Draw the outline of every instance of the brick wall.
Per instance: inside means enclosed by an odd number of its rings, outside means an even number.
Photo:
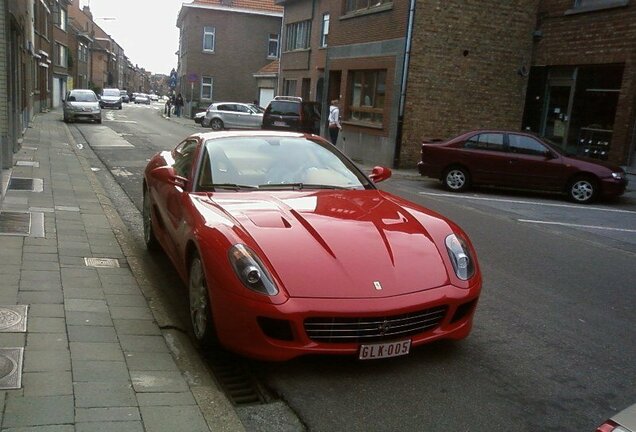
[[[254,74],[271,61],[267,56],[269,34],[280,34],[282,17],[269,16],[212,10],[197,9],[186,13],[182,25],[183,32],[182,41],[182,48],[185,54],[181,62],[180,79],[181,91],[187,99],[191,95],[191,86],[183,78],[189,73],[197,73],[199,80],[194,86],[194,100],[200,100],[200,80],[203,75],[213,77],[213,101],[237,101],[250,102],[259,97]],[[215,26],[215,53],[203,52],[203,26]]]
[[[420,143],[423,137],[447,138],[471,129],[488,128],[519,129],[521,124],[527,80],[525,71],[531,67],[532,33],[535,27],[538,0],[512,0],[505,2],[490,0],[466,2],[458,0],[418,0],[407,94],[400,165],[405,167],[414,166],[419,159]]]
[[[344,12],[343,7],[345,2],[341,0],[328,0],[332,18],[331,23],[330,46],[347,45],[361,43],[375,42],[385,40],[403,38],[405,34],[407,25],[408,9],[410,0],[394,0],[391,9],[383,12],[375,13],[353,17],[349,19],[345,16],[339,19]]]
[[[620,164],[628,162],[630,149],[635,139],[633,132],[636,119],[636,6],[632,0],[628,6],[610,9],[605,9],[580,13],[572,8],[574,0],[541,0],[538,18],[538,29],[542,31],[543,37],[536,45],[534,59],[535,65],[573,65],[600,64],[624,64],[624,71],[615,120],[609,160]]]

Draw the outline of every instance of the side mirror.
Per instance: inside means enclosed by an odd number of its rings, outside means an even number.
[[[392,173],[390,169],[385,167],[379,166],[377,166],[372,169],[371,175],[370,173],[369,177],[374,183],[378,183],[383,181],[391,177]]]
[[[557,157],[552,151],[548,150],[545,152],[545,156],[547,160],[549,160],[556,159]]]
[[[185,189],[188,183],[188,179],[177,174],[173,167],[166,166],[162,166],[152,170],[150,173],[151,176],[161,182],[169,184]]]

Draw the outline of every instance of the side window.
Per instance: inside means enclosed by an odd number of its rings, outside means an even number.
[[[222,111],[230,111],[230,112],[234,111],[233,106],[228,104],[224,104],[218,106],[217,110]]]
[[[190,179],[193,164],[198,142],[195,140],[187,140],[179,145],[173,152],[174,163],[173,167],[179,176]]]
[[[504,151],[504,135],[496,133],[482,133],[474,136],[468,139],[464,144],[464,148],[473,149],[485,150],[492,151]]]
[[[509,148],[510,152],[520,154],[532,155],[539,156],[545,156],[547,152],[547,148],[536,140],[530,137],[519,135],[509,134]]]
[[[250,113],[250,111],[247,107],[243,105],[238,105],[238,103],[235,107],[237,112],[246,113]]]

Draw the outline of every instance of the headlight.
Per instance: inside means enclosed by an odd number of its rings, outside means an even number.
[[[624,178],[624,174],[621,172],[612,172],[612,177],[617,180],[622,180]]]
[[[249,248],[242,244],[236,244],[230,248],[228,253],[230,262],[236,274],[245,287],[262,294],[273,296],[278,294],[278,290],[272,278],[265,269],[265,267],[255,253]]]
[[[468,280],[474,275],[475,269],[474,259],[470,256],[470,251],[464,239],[458,237],[454,234],[447,236],[445,242],[450,259],[457,277],[462,280]]]

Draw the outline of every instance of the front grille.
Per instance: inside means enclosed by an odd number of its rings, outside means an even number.
[[[307,318],[304,323],[305,331],[310,339],[317,342],[338,343],[363,343],[385,341],[417,334],[436,328],[444,318],[448,309],[446,305],[401,315],[377,317],[362,317],[358,318],[338,317]]]

